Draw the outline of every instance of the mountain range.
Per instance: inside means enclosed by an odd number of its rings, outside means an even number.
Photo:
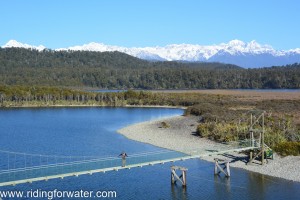
[[[253,40],[253,41],[247,43],[239,40],[233,40],[227,43],[223,43],[216,45],[206,45],[184,44],[173,44],[162,47],[158,46],[152,47],[130,47],[132,48],[118,46],[106,45],[102,43],[97,43],[93,42],[79,46],[64,48],[53,49],[56,51],[66,51],[70,50],[77,51],[94,51],[98,52],[113,51],[118,51],[141,59],[155,61],[173,61],[196,62],[219,62],[237,65],[246,68],[252,68],[276,66],[291,64],[300,62],[300,48],[288,50],[276,50],[269,45],[262,45]],[[3,48],[9,48],[14,47],[31,49],[35,49],[39,51],[46,49],[44,45],[36,46],[21,43],[15,40],[11,40],[1,47]]]

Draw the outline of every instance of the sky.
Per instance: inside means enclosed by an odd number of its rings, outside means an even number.
[[[284,50],[300,48],[300,0],[294,0],[177,0],[0,0],[0,47],[12,39],[35,46],[42,45],[52,49],[86,44],[92,42],[128,47],[163,46],[170,44],[191,44],[210,45],[224,43],[237,39],[247,42],[254,40],[261,44],[268,44],[279,50]]]

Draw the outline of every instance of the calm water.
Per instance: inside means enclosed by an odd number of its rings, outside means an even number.
[[[295,93],[300,92],[300,89],[230,89],[230,90],[245,91],[245,92],[248,91],[263,92],[290,92]]]
[[[112,89],[103,89],[99,90],[88,90],[89,92],[104,93],[116,93],[121,92],[125,92],[128,90],[124,90]]]
[[[93,156],[117,155],[124,150],[130,155],[134,153],[159,150],[159,148],[147,144],[131,141],[116,133],[116,130],[133,123],[176,115],[180,115],[184,112],[178,109],[144,108],[44,108],[40,109],[0,109],[0,149],[30,153],[66,155]],[[45,190],[85,190],[89,191],[108,190],[115,190],[119,199],[297,199],[300,195],[300,184],[292,182],[248,172],[243,170],[231,168],[232,178],[217,177],[213,176],[213,164],[198,159],[174,163],[188,168],[187,179],[188,185],[185,191],[180,185],[170,186],[170,164],[159,165],[120,171],[94,174],[68,178],[37,182],[0,188],[0,190],[20,190],[27,191],[40,189]]]
[[[226,90],[243,91],[247,92],[251,91],[258,92],[290,92],[295,93],[300,92],[300,89],[224,89]],[[125,92],[128,90],[114,90],[104,89],[102,90],[89,90],[89,92],[104,92],[102,93],[109,92]],[[186,90],[184,89],[179,91],[198,91],[203,89],[188,89]],[[174,89],[176,90],[162,90],[165,91],[170,91],[170,92],[174,91],[175,92],[179,90]],[[150,91],[161,91],[159,90],[149,90]],[[147,90],[143,90],[143,91],[147,91]],[[137,91],[139,91],[138,89]]]

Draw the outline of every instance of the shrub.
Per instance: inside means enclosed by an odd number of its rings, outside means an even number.
[[[161,122],[161,127],[164,128],[170,128],[170,124],[169,124],[166,122]]]
[[[292,155],[296,156],[300,155],[300,142],[284,142],[277,144],[274,148],[274,150],[279,154],[283,156]]]
[[[200,123],[197,128],[197,133],[202,137],[207,137],[207,138],[221,142],[235,141],[239,139],[244,139],[245,135],[245,133],[241,130],[245,130],[243,128],[239,127],[238,128],[235,124],[229,123],[221,123],[209,122],[207,123]]]
[[[200,122],[204,123],[209,122],[216,122],[217,120],[217,116],[213,115],[209,113],[206,113],[202,115],[200,121]]]

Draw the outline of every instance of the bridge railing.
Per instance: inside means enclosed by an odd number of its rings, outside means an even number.
[[[180,147],[177,148],[179,152],[182,152],[189,156],[195,156],[199,155],[199,157],[203,156],[207,156],[215,154],[219,154],[223,152],[238,151],[243,149],[247,149],[256,148],[260,147],[258,142],[252,143],[254,142],[249,139],[244,139],[246,140],[232,141],[228,142],[214,143],[211,145],[207,145],[203,147],[200,146],[199,148],[188,148],[184,147],[180,148]]]

